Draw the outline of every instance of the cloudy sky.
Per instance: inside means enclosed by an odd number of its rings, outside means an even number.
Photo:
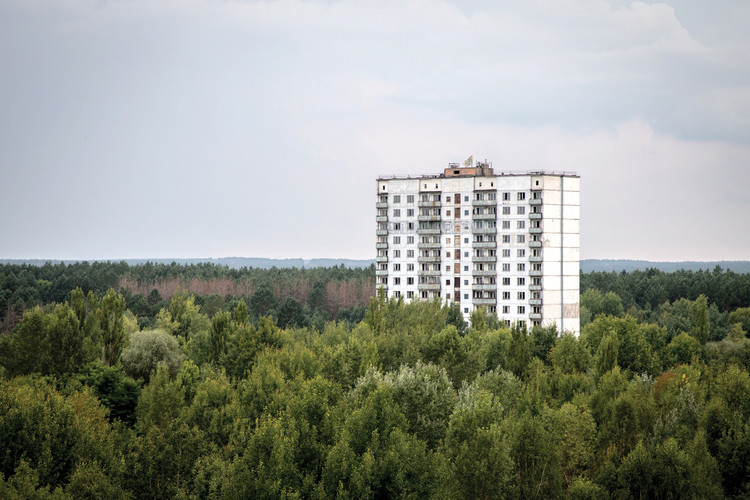
[[[582,258],[623,258],[657,260],[750,260],[750,2],[743,0],[640,2],[609,0],[442,1],[438,0],[279,1],[203,0],[0,0],[0,258],[96,259],[242,256],[373,258],[375,251],[375,178],[381,174],[434,173],[469,156],[492,161],[496,171],[552,170],[577,172],[582,178]]]

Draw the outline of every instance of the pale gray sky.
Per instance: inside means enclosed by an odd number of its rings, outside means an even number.
[[[375,179],[379,174],[434,173],[470,155],[492,161],[496,170],[573,170],[582,176],[582,258],[624,258],[658,260],[750,260],[750,45],[750,2],[743,0],[640,2],[609,0],[442,1],[423,0],[298,1],[136,0],[0,0],[0,258],[98,259],[225,256],[373,258]]]

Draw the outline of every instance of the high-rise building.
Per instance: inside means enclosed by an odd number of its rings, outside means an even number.
[[[467,160],[466,164],[449,164],[442,174],[418,176],[390,176],[377,179],[377,241],[376,272],[377,286],[386,289],[388,297],[401,296],[408,300],[430,300],[437,296],[446,303],[457,303],[467,320],[473,310],[481,307],[509,322],[518,322],[527,327],[556,325],[558,330],[579,333],[580,177],[573,173],[560,172],[495,173],[490,163]]]

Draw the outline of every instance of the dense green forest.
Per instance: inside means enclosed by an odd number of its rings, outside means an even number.
[[[744,498],[750,495],[750,276],[721,271],[662,273],[658,271],[581,274],[582,333],[579,338],[544,327],[527,332],[477,311],[467,326],[457,309],[430,302],[405,303],[378,296],[360,305],[339,307],[341,282],[355,290],[373,278],[372,269],[235,270],[214,266],[93,264],[0,267],[4,332],[0,340],[0,498],[373,498],[377,497],[512,498]],[[208,294],[191,291],[202,285]]]

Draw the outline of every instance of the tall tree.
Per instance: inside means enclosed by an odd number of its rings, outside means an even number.
[[[125,300],[123,296],[112,289],[110,289],[105,295],[100,302],[97,314],[102,334],[102,338],[104,345],[104,361],[109,366],[116,364],[124,346],[125,336],[123,322],[123,316],[125,309]]]

